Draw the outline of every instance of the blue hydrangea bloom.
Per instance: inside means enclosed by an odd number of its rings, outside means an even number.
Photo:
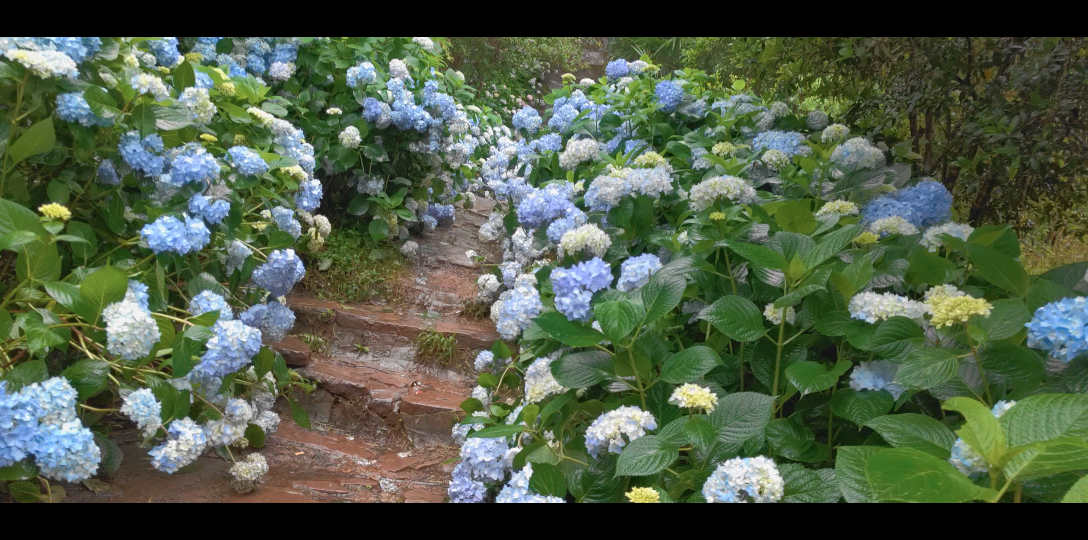
[[[549,240],[557,244],[561,241],[563,235],[567,232],[585,224],[588,218],[584,211],[572,206],[567,212],[564,217],[560,217],[551,223],[546,230]]]
[[[352,88],[357,87],[360,83],[365,85],[375,82],[377,75],[373,64],[369,62],[362,62],[362,63],[347,70],[347,85]]]
[[[1028,330],[1027,343],[1029,347],[1044,351],[1052,358],[1067,363],[1088,350],[1088,304],[1084,297],[1062,299],[1043,306],[1037,309],[1032,320],[1025,325]]]
[[[195,86],[198,88],[209,89],[214,87],[214,83],[210,76],[203,72],[199,71],[195,71]]]
[[[487,488],[485,484],[477,480],[472,479],[469,473],[469,468],[459,463],[454,469],[448,489],[449,503],[473,503],[477,504],[485,502],[488,494]]]
[[[101,162],[97,170],[97,181],[102,184],[107,185],[120,185],[120,179],[118,175],[114,164],[112,160],[106,159]]]
[[[119,152],[126,164],[134,170],[149,176],[157,176],[162,174],[165,166],[165,159],[161,154],[164,149],[163,139],[158,134],[151,134],[141,139],[138,131],[130,131],[121,137],[119,145]]]
[[[113,119],[99,117],[93,113],[82,92],[66,93],[58,94],[56,101],[57,106],[56,111],[58,117],[62,120],[79,124],[87,127],[94,126],[109,126],[113,125]]]
[[[34,450],[35,462],[44,476],[57,480],[76,482],[91,478],[96,472],[101,461],[101,451],[95,442],[93,433],[78,420],[73,420],[69,422],[45,424],[40,426]]]
[[[212,330],[213,334],[207,344],[207,350],[193,370],[199,377],[223,377],[246,367],[261,348],[261,332],[257,329],[249,326],[238,320],[221,321],[215,323]]]
[[[898,399],[901,394],[905,392],[905,388],[892,382],[899,366],[887,360],[869,362],[861,362],[852,370],[850,378],[850,387],[855,390],[886,390],[892,394],[893,398]]]
[[[275,297],[284,296],[291,291],[294,285],[305,276],[305,268],[302,262],[295,253],[293,249],[274,250],[268,257],[267,261],[256,269],[253,273],[252,279],[256,285],[268,291]]]
[[[142,237],[156,254],[167,253],[187,254],[190,250],[190,245],[186,236],[187,230],[186,226],[183,222],[172,216],[162,216],[152,223],[145,225],[141,230]]]
[[[455,209],[452,204],[430,204],[427,209],[426,214],[435,218],[439,226],[447,227],[453,224]]]
[[[553,108],[553,114],[548,123],[548,127],[558,132],[563,132],[568,130],[579,113],[578,109],[572,105],[568,104],[559,105],[557,101]]]
[[[218,321],[227,321],[233,319],[233,312],[228,302],[220,295],[206,289],[194,297],[190,302],[189,310],[192,315],[195,316],[214,311],[219,311],[219,316]]]
[[[277,43],[274,47],[270,61],[273,63],[294,63],[297,59],[298,46],[292,43]]]
[[[151,465],[159,471],[171,474],[196,460],[205,449],[208,443],[204,429],[189,418],[185,418],[172,421],[167,429],[168,440],[164,443],[148,452],[152,457]]]
[[[302,233],[301,223],[294,217],[294,211],[290,209],[280,206],[278,206],[272,209],[273,220],[281,230],[290,234],[293,238],[298,239]]]
[[[202,220],[192,218],[188,215],[184,215],[185,225],[185,236],[189,246],[189,252],[198,251],[204,248],[210,241],[211,233]]]
[[[239,318],[246,324],[257,328],[261,330],[263,338],[269,342],[273,343],[281,341],[293,327],[295,322],[295,315],[288,307],[276,301],[272,301],[267,304],[257,304],[241,314]]]
[[[621,273],[616,286],[617,290],[626,292],[645,285],[653,274],[663,266],[660,260],[656,255],[647,253],[639,256],[629,258],[622,263],[621,268]]]
[[[524,198],[517,207],[516,211],[519,222],[524,226],[528,228],[536,229],[557,218],[564,215],[575,207],[569,200],[570,190],[563,190],[549,185],[548,188],[537,190]]]
[[[549,151],[552,152],[559,152],[562,148],[563,144],[561,135],[557,133],[549,133],[530,143],[531,148],[538,153]]]
[[[37,433],[38,422],[37,417],[29,413],[26,409],[27,400],[19,393],[7,393],[7,381],[0,380],[0,467],[7,467],[26,458],[31,449]]]
[[[263,57],[253,53],[251,53],[246,55],[246,69],[250,72],[256,75],[261,75],[265,73],[267,69],[267,66]]]
[[[655,87],[655,94],[657,102],[659,103],[662,111],[668,113],[674,112],[680,104],[684,94],[682,86],[674,81],[668,80],[661,80]]]
[[[864,222],[871,223],[882,218],[893,216],[900,216],[919,229],[941,224],[951,220],[952,195],[941,183],[927,179],[913,187],[899,191],[891,195],[879,197],[866,205],[862,211]]]
[[[192,196],[189,200],[188,205],[189,212],[208,223],[209,224],[218,225],[229,213],[230,209],[230,205],[228,201],[220,199],[210,199],[202,194],[198,193]]]
[[[150,311],[149,306],[149,287],[143,283],[133,279],[129,279],[128,284],[128,288],[125,299],[133,301],[145,310]]]
[[[188,183],[213,182],[218,179],[221,169],[216,159],[201,146],[194,144],[188,144],[173,160],[168,182],[173,185],[179,187]]]
[[[610,79],[619,79],[628,75],[629,74],[629,70],[626,59],[617,59],[608,63],[606,67],[606,76]]]
[[[154,54],[159,65],[168,68],[172,68],[180,64],[183,59],[178,50],[178,41],[176,37],[164,37],[160,40],[150,40],[145,42],[150,50]]]
[[[587,322],[592,318],[590,302],[594,293],[610,286],[612,281],[611,267],[597,256],[590,260],[576,264],[570,268],[557,268],[551,272],[551,282],[555,298],[556,309],[570,320],[576,320]]]
[[[500,482],[504,480],[507,469],[511,466],[513,456],[507,457],[509,446],[505,438],[468,438],[462,446],[460,451],[461,461],[458,466],[463,468],[459,476],[463,475],[476,480],[488,482]]]
[[[241,174],[247,176],[258,176],[264,174],[269,170],[269,166],[256,150],[243,146],[235,146],[228,150],[227,155],[227,161]]]
[[[301,183],[295,197],[295,203],[297,208],[302,211],[311,212],[315,211],[320,205],[323,192],[322,184],[317,180],[308,180]]]
[[[807,138],[804,134],[797,132],[792,132],[773,130],[762,132],[752,141],[752,149],[759,151],[771,149],[780,151],[791,157],[795,155],[806,155],[811,151],[805,144]]]
[[[161,423],[162,406],[149,388],[142,388],[128,394],[124,398],[122,407],[120,411],[140,428],[144,431],[144,435],[149,437],[154,435]]]
[[[536,132],[541,125],[542,120],[538,112],[531,107],[525,106],[513,115],[512,122],[515,129],[523,129],[531,134]]]

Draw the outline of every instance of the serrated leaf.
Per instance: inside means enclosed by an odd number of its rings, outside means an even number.
[[[668,443],[652,435],[646,435],[631,442],[624,448],[617,461],[616,476],[646,476],[659,473],[674,462],[679,456],[679,450],[677,446]]]
[[[817,362],[806,361],[798,362],[791,365],[785,370],[786,378],[803,394],[823,391],[835,385],[838,381],[852,366],[852,362],[848,360],[841,360],[829,368]]]
[[[662,366],[661,373],[661,380],[669,383],[680,384],[694,381],[699,379],[712,369],[721,363],[721,358],[713,349],[700,345],[696,345],[683,350],[669,357]]]
[[[886,415],[871,419],[865,425],[880,434],[883,439],[893,446],[899,448],[910,448],[919,450],[946,460],[951,454],[950,450],[957,437],[941,422],[928,416],[912,413],[902,414]]]
[[[989,500],[997,494],[994,490],[978,487],[968,478],[943,459],[913,448],[894,448],[880,451],[869,458],[865,466],[866,474],[876,499],[881,501],[943,503],[964,502],[972,500]]]
[[[734,340],[745,342],[756,341],[768,331],[764,326],[763,317],[759,309],[752,301],[740,296],[731,295],[720,298],[700,313],[700,318],[708,321],[717,329]]]

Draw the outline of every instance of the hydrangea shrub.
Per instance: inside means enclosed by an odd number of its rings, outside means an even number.
[[[746,94],[714,91],[704,72],[687,70],[664,74],[647,61],[617,59],[599,81],[570,82],[544,99],[552,106],[538,123],[529,112],[516,114],[512,134],[491,147],[481,170],[482,188],[501,202],[479,235],[503,246],[503,262],[478,282],[502,340],[476,358],[479,388],[461,405],[468,415],[452,431],[464,445],[448,491],[451,502],[928,502],[1085,500],[1088,436],[1085,428],[1088,332],[1086,262],[1030,277],[1018,261],[1019,239],[1007,225],[971,226],[954,221],[951,196],[937,181],[910,178],[910,168],[890,162],[883,148],[819,111],[799,111]]]

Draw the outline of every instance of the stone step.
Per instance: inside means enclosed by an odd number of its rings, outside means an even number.
[[[287,303],[296,313],[295,333],[312,332],[332,322],[340,329],[366,331],[379,334],[391,334],[413,339],[426,329],[431,328],[440,333],[456,335],[460,348],[477,350],[489,348],[500,337],[490,320],[477,321],[429,319],[403,308],[385,308],[369,305],[351,305],[299,296],[290,296]]]

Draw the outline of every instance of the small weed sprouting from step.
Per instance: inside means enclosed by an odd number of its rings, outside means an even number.
[[[319,317],[319,321],[323,324],[327,324],[332,323],[335,319],[335,311],[330,309],[326,309],[320,313]]]
[[[394,247],[374,243],[364,228],[338,226],[326,240],[324,251],[308,257],[306,276],[300,284],[320,299],[348,302],[398,301],[402,293],[398,285],[400,276],[405,270],[404,258]]]
[[[470,299],[465,301],[460,312],[460,315],[471,320],[481,320],[490,317],[491,304]]]
[[[298,339],[307,344],[313,352],[322,353],[327,347],[327,342],[321,337],[315,334],[308,333],[297,334]]]
[[[362,353],[368,353],[369,351],[369,347],[360,343],[354,343],[353,346],[356,351]]]
[[[416,349],[415,362],[427,366],[441,366],[456,369],[463,367],[458,365],[459,356],[457,339],[454,334],[444,334],[436,331],[432,328],[428,328],[419,334],[414,341]]]

